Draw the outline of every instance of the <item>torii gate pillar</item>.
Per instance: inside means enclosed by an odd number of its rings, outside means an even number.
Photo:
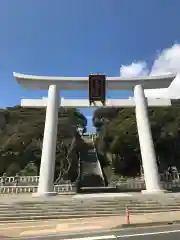
[[[54,192],[54,171],[55,167],[56,151],[57,131],[58,123],[59,98],[59,93],[57,85],[51,85],[49,86],[48,95],[46,113],[44,132],[42,151],[41,160],[40,171],[40,175],[39,180],[38,189],[37,193],[33,194],[36,196],[47,196],[56,195],[56,192]]]
[[[135,108],[137,127],[139,139],[141,154],[143,168],[144,172],[144,176],[146,185],[146,190],[143,190],[142,193],[156,193],[164,191],[161,187],[157,165],[156,157],[152,136],[149,120],[147,106],[147,100],[144,93],[144,90],[141,85],[136,85],[134,89]]]

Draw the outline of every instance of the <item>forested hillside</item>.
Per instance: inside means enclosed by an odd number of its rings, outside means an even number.
[[[22,108],[19,106],[9,108],[0,110],[0,176],[5,172],[9,175],[14,175],[18,173],[29,175],[35,175],[39,174],[39,170],[41,155],[41,151],[45,118],[45,109],[27,108]],[[65,174],[68,169],[68,176],[65,176],[73,181],[77,178],[78,165],[77,152],[83,143],[77,130],[80,126],[85,132],[87,122],[86,118],[76,109],[66,109],[63,108],[59,109],[58,130],[57,145],[55,178],[60,174],[60,169]],[[68,153],[68,162],[66,157]]]
[[[93,122],[99,135],[96,141],[96,145],[102,160],[105,166],[110,165],[116,174],[126,176],[139,174],[141,161],[140,152],[134,108],[122,108],[118,109],[114,108],[99,108],[94,113]],[[152,130],[153,138],[157,156],[157,159],[160,163],[160,171],[166,169],[169,164],[175,165],[180,169],[180,104],[175,104],[171,107],[149,108],[149,116]]]
[[[14,175],[18,173],[25,175],[38,175],[41,157],[41,153],[45,116],[45,109],[23,108],[17,106],[0,110],[0,176],[5,172],[9,175]],[[108,179],[111,179],[113,173],[116,178],[120,176],[135,176],[139,174],[141,161],[139,144],[134,108],[99,108],[94,112],[93,123],[97,130],[98,136],[96,140],[96,146],[101,164],[105,171]],[[59,113],[57,147],[56,158],[55,179],[60,175],[64,175],[65,178],[74,181],[78,178],[78,152],[87,147],[77,131],[79,127],[85,131],[87,123],[86,119],[77,109],[68,109],[60,108]],[[180,169],[180,104],[176,104],[171,107],[149,108],[149,114],[154,142],[158,161],[160,162],[160,171],[166,170],[169,164],[175,165]]]

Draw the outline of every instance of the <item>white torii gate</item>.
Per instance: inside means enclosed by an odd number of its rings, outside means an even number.
[[[26,88],[39,89],[48,89],[48,98],[38,99],[23,99],[21,102],[21,106],[26,107],[46,107],[46,116],[42,151],[39,182],[37,196],[47,196],[56,194],[53,190],[54,171],[57,134],[58,108],[61,106],[64,107],[99,107],[103,105],[99,103],[89,106],[89,100],[79,99],[67,99],[59,98],[59,90],[88,90],[89,85],[89,81],[88,77],[58,77],[36,76],[14,73],[14,76],[19,84]],[[160,193],[165,191],[161,188],[158,171],[154,147],[148,116],[147,105],[152,106],[170,106],[172,102],[168,99],[146,99],[144,92],[145,89],[168,88],[171,83],[176,77],[176,75],[172,74],[171,75],[159,76],[157,77],[153,76],[133,78],[109,77],[106,78],[106,86],[108,90],[134,90],[134,98],[126,99],[110,99],[106,100],[105,107],[130,107],[135,106],[136,117],[141,153],[146,189],[143,193]]]

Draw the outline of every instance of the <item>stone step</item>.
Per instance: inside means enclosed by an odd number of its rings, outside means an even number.
[[[114,214],[119,212],[117,211],[80,211],[82,212],[76,211],[72,212],[66,211],[62,212],[39,212],[41,213],[31,212],[26,213],[20,212],[8,213],[0,214],[0,217],[9,217],[22,216],[26,216],[27,213],[29,217],[30,216],[42,216],[40,215],[47,216],[52,216],[52,215],[56,216],[56,215],[60,217],[64,215],[71,215],[75,216],[81,214],[79,215],[84,215],[88,216],[92,214]]]
[[[124,213],[125,211],[125,209],[123,208],[121,209],[103,209],[105,210],[100,209],[92,210],[93,209],[88,209],[76,210],[72,211],[67,209],[63,210],[62,209],[60,210],[54,211],[50,210],[46,210],[28,211],[12,211],[0,212],[0,216],[11,216],[22,215],[20,216],[29,215],[45,215],[49,214],[53,215],[54,213],[56,215],[69,214],[67,215],[71,214],[75,215],[80,214],[84,214],[89,215],[89,213],[101,214],[102,213],[112,214],[113,213],[120,213],[120,212]],[[161,207],[163,208],[141,208],[143,209],[135,208],[129,209],[130,212],[155,212],[160,211],[162,212],[167,210],[168,211],[172,211],[170,210],[176,209],[176,212],[179,208],[172,208],[174,207],[165,208]]]
[[[59,218],[64,215],[69,216],[69,215],[73,216],[82,215],[88,217],[86,216],[93,215],[101,215],[108,214],[106,215],[119,214],[124,215],[125,213],[125,211],[119,211],[115,210],[117,211],[87,211],[77,212],[79,211],[71,212],[65,211],[61,213],[62,212],[53,212],[29,213],[10,213],[0,214],[0,217],[23,217],[28,216],[26,217],[33,216],[59,216]],[[144,213],[155,212],[151,209],[145,210],[140,210],[140,212],[137,208],[136,210],[131,210],[130,212],[134,214]],[[167,211],[165,212],[172,211],[176,211],[176,209],[157,209],[156,213],[157,212],[162,212]]]
[[[120,206],[124,207],[125,206],[133,207],[134,206],[138,207],[155,206],[170,206],[168,205],[175,206],[179,206],[180,204],[178,203],[173,202],[169,203],[160,203],[162,202],[156,203],[129,203],[125,202],[127,203],[111,204],[93,204],[88,204],[70,205],[64,205],[58,204],[60,205],[47,204],[29,205],[11,205],[4,207],[0,207],[0,209],[10,209],[8,208],[15,209],[21,208],[26,209],[30,209],[35,208],[33,209],[40,208],[44,208],[48,207],[55,208],[72,208],[70,209],[77,208],[104,208]]]
[[[33,209],[40,208],[50,208],[48,207],[55,208],[72,208],[70,209],[77,208],[87,208],[91,207],[94,208],[98,207],[103,208],[111,207],[122,206],[135,206],[139,207],[154,206],[162,206],[160,205],[166,206],[170,206],[168,205],[175,206],[179,206],[180,204],[175,202],[174,202],[170,201],[172,202],[162,203],[164,202],[154,203],[134,203],[127,203],[129,202],[114,204],[86,204],[70,205],[67,204],[65,205],[58,204],[60,205],[48,204],[37,204],[27,205],[11,204],[5,207],[0,207],[0,209],[7,209],[12,208],[10,209],[21,208],[30,209],[35,208]]]
[[[1,208],[5,208],[13,206],[14,207],[27,207],[25,208],[32,207],[46,206],[61,207],[86,207],[90,206],[95,207],[99,206],[102,207],[114,206],[127,205],[127,204],[131,206],[135,205],[140,206],[157,205],[162,204],[161,202],[157,203],[159,202],[153,203],[135,203],[137,202],[133,203],[126,202],[122,203],[116,203],[102,204],[104,203],[100,204],[91,204],[83,203],[74,205],[64,204],[65,205],[60,204],[56,205],[58,204],[35,204],[27,205],[21,204],[23,205],[15,204],[4,207],[0,207]],[[166,203],[167,205],[169,204],[167,203]],[[175,204],[177,205],[176,202]]]
[[[54,219],[61,219],[78,218],[87,218],[87,215],[68,215],[64,214],[66,215],[60,215],[62,216],[56,215],[46,215],[48,216],[42,215],[26,216],[22,216],[6,217],[1,217],[0,215],[0,222],[2,222],[9,221],[7,222],[14,221],[27,220],[44,220],[49,219],[47,220]],[[101,217],[110,216],[109,214],[99,214],[101,215],[95,214],[91,214],[93,215],[88,215],[88,217]],[[119,214],[111,214],[111,216],[117,216]]]
[[[23,212],[25,213],[20,212],[14,213],[6,213],[0,214],[0,217],[17,217],[22,216],[20,217],[33,216],[42,216],[40,215],[47,216],[52,216],[57,215],[61,218],[62,215],[73,215],[75,216],[80,214],[85,216],[89,216],[91,214],[97,215],[106,214],[110,216],[113,214],[116,214],[125,215],[125,210],[111,210],[107,211],[77,211],[71,212],[67,211],[59,212]],[[157,210],[149,209],[145,210],[145,209],[140,210],[136,209],[133,210],[131,209],[129,210],[130,214],[138,214],[142,213],[142,214],[146,213],[163,212],[168,212],[177,211],[177,209],[155,209]]]
[[[56,200],[44,199],[40,199],[37,201],[33,200],[33,199],[29,201],[21,201],[17,199],[17,203],[29,204],[34,203],[34,204],[43,203],[57,203],[61,202],[62,204],[65,203],[64,199],[65,201],[66,199],[66,203],[73,204],[79,203],[83,201],[90,202],[94,202],[98,203],[98,202],[102,203],[117,202],[131,201],[132,202],[155,202],[160,199],[136,199],[124,197],[123,196],[121,197],[117,197],[119,198],[114,197],[109,199],[106,197],[99,198],[93,197],[88,197],[73,199],[64,198]],[[0,202],[0,205],[5,205],[9,203]],[[178,199],[177,197],[176,199]],[[180,201],[180,198],[179,199]]]
[[[42,212],[46,211],[51,212],[61,212],[66,211],[71,212],[78,211],[82,211],[86,210],[91,211],[98,211],[115,210],[124,210],[125,208],[125,206],[115,206],[117,207],[99,208],[90,208],[92,207],[84,208],[72,208],[74,209],[68,208],[52,208],[48,207],[47,208],[25,209],[19,209],[21,208],[15,209],[4,209],[0,210],[0,214],[6,212]],[[180,206],[176,206],[172,205],[168,206],[163,206],[163,205],[161,206],[150,206],[144,207],[128,206],[128,209],[135,209],[139,210],[154,209],[152,210],[161,209],[169,209],[176,208],[177,210],[180,209]]]
[[[81,200],[81,198],[74,200],[68,200],[66,199],[66,203],[72,204],[76,204],[82,202],[89,202],[94,203],[92,202],[97,203],[101,203],[118,202],[122,202],[126,201],[133,202],[156,202],[161,198],[157,199],[140,199],[124,198],[125,197],[109,199],[105,198],[105,200],[102,196],[102,198],[82,198]],[[44,201],[42,200],[37,202],[33,201],[33,203],[38,203],[42,202],[47,203],[53,202],[51,203],[59,203],[60,201]],[[30,202],[25,202],[26,204],[31,203],[32,203],[32,201]],[[65,203],[64,201],[61,201],[62,205],[64,203]],[[171,200],[173,199],[168,199]],[[177,197],[176,199],[178,199]],[[180,198],[179,199],[180,201]]]
[[[152,197],[148,199],[149,198],[134,198],[125,196],[119,197],[114,196],[113,199],[111,196],[110,198],[106,197],[92,197],[92,195],[89,197],[80,198],[72,199],[68,199],[61,198],[57,200],[52,200],[40,199],[37,201],[36,201],[32,199],[32,201],[19,201],[17,200],[18,203],[28,204],[35,203],[33,204],[44,203],[57,203],[57,205],[60,201],[62,204],[66,203],[71,204],[75,204],[86,201],[87,202],[103,203],[116,202],[122,202],[126,201],[135,202],[156,202],[160,200],[180,200],[180,197],[176,198],[168,197],[164,197],[160,198],[160,196],[157,198],[152,198]],[[0,202],[0,205],[5,205],[5,203]],[[66,202],[63,201],[66,200]]]
[[[84,205],[87,206],[91,205],[98,206],[98,205],[102,206],[113,205],[130,204],[138,204],[136,205],[140,204],[142,205],[144,204],[146,205],[151,204],[155,204],[162,203],[157,201],[152,202],[148,201],[150,202],[141,202],[133,201],[135,202],[130,201],[126,201],[112,202],[94,202],[80,201],[82,202],[72,203],[67,203],[69,202],[63,203],[50,203],[52,202],[44,203],[29,203],[31,204],[20,203],[20,204],[18,203],[6,205],[7,206],[12,205],[28,206],[32,206],[47,205],[60,206],[58,205],[65,206],[80,206]],[[5,206],[1,206],[4,207],[5,207]]]
[[[20,215],[14,216],[1,216],[0,214],[0,222],[9,221],[29,220],[52,219],[61,219],[78,218],[87,218],[87,213],[83,214],[66,214],[58,215],[60,214],[38,215],[30,215],[18,216]],[[89,217],[97,217],[114,216],[124,216],[124,212],[112,213],[111,214],[107,213],[90,213],[89,211],[88,216]],[[131,212],[134,214],[141,214],[152,213],[152,211],[147,212],[140,212],[136,211],[138,212]],[[176,209],[172,209],[171,211],[176,211]],[[168,212],[167,210],[163,212]],[[162,212],[160,211],[155,211],[158,212]]]
[[[108,207],[100,206],[91,206],[83,207],[85,206],[78,207],[76,206],[72,208],[67,206],[68,207],[64,207],[58,206],[59,207],[49,206],[30,207],[19,207],[15,206],[15,207],[4,208],[0,208],[0,214],[1,212],[14,211],[46,211],[44,210],[53,211],[75,211],[73,210],[80,211],[85,209],[94,210],[103,210],[101,211],[108,209],[125,209],[126,206],[124,205],[115,205],[113,206],[106,206]],[[156,204],[158,205],[127,205],[129,209],[149,209],[170,208],[175,208],[179,209],[180,207],[179,205],[170,204],[168,205]]]
[[[132,203],[125,202],[123,203],[118,203],[100,204],[91,204],[83,203],[75,205],[70,204],[63,204],[65,205],[59,204],[46,204],[42,203],[38,204],[11,204],[4,206],[0,206],[0,210],[2,209],[6,210],[7,209],[28,209],[47,208],[67,208],[71,209],[76,208],[99,208],[118,207],[122,207],[127,206],[132,207],[136,206],[137,207],[146,207],[153,206],[151,207],[160,206],[179,206],[180,204],[179,202],[172,202],[172,200],[169,204],[169,202],[165,202],[147,203],[136,203],[138,202]]]
[[[12,215],[14,216],[19,215],[23,216],[27,214],[30,215],[36,215],[59,214],[59,215],[66,214],[73,214],[75,215],[80,214],[84,214],[88,215],[91,212],[96,214],[99,213],[106,213],[110,214],[115,213],[124,213],[125,211],[125,209],[109,209],[111,210],[107,210],[101,211],[102,210],[93,211],[89,210],[85,211],[59,211],[55,212],[51,211],[47,211],[31,212],[8,212],[0,213],[0,216],[8,216]],[[130,212],[155,212],[160,211],[162,212],[168,210],[166,211],[171,211],[172,209],[163,208],[161,209],[129,209]],[[176,210],[180,210],[180,209],[176,209]]]
[[[7,207],[12,207],[10,206],[16,207],[20,206],[21,207],[27,207],[25,208],[31,207],[48,206],[58,207],[62,206],[60,207],[71,207],[69,208],[78,207],[90,207],[88,206],[96,207],[100,207],[117,206],[122,206],[127,205],[132,206],[136,205],[137,206],[145,206],[154,205],[152,206],[163,204],[163,203],[133,203],[126,202],[122,203],[117,203],[101,204],[85,204],[81,203],[83,204],[71,205],[67,204],[61,205],[62,204],[57,205],[51,204],[47,204],[31,205],[20,205],[22,206],[18,205],[10,205]],[[1,208],[8,208],[6,207],[0,207]],[[164,203],[164,204],[168,205],[168,203]],[[173,203],[176,205],[179,205],[175,203]]]
[[[20,209],[42,209],[46,208],[57,209],[64,209],[68,208],[69,209],[74,209],[91,208],[95,209],[98,208],[104,209],[108,208],[123,207],[127,206],[130,207],[136,207],[140,208],[152,206],[152,207],[161,206],[179,206],[179,204],[156,204],[150,205],[152,204],[146,205],[141,205],[131,204],[133,205],[127,204],[122,204],[118,205],[118,204],[116,205],[109,205],[105,206],[101,205],[97,206],[94,205],[94,206],[89,205],[85,206],[54,206],[50,205],[44,206],[39,206],[33,207],[35,206],[29,207],[31,206],[27,207],[21,206],[23,207],[17,206],[11,206],[7,208],[0,208],[0,210],[13,209],[11,210]]]

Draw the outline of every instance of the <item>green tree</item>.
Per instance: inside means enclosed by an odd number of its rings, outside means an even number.
[[[106,159],[108,155],[108,162],[115,170],[116,174],[124,176],[130,175],[134,176],[139,174],[140,166],[141,162],[139,142],[134,109],[132,108],[121,108],[117,109],[113,108],[111,109],[107,108],[105,109],[100,108],[95,111],[93,119],[94,126],[96,127],[98,133],[98,137],[96,141],[96,145],[99,153]],[[154,143],[157,157],[160,162],[160,167],[162,171],[166,169],[169,164],[173,164],[180,168],[180,129],[180,104],[175,104],[170,107],[152,108],[148,109]]]
[[[19,106],[9,108],[0,110],[0,174],[6,172],[10,175],[15,175],[15,172],[19,171],[28,173],[29,170],[32,175],[32,170],[30,170],[29,165],[31,163],[35,165],[39,174],[40,165],[42,144],[44,128],[45,116],[45,109],[27,108],[22,108]],[[64,149],[68,149],[71,144],[73,139],[75,138],[75,142],[72,149],[71,157],[74,168],[77,161],[76,151],[79,151],[81,139],[78,133],[78,127],[84,130],[86,129],[87,121],[85,117],[76,109],[70,109],[60,108],[58,116],[58,123],[57,146],[56,163],[55,176],[57,176],[59,171],[60,167],[64,161],[68,162],[64,154],[65,154]],[[77,174],[77,166],[74,170],[71,169],[69,178],[74,178]],[[62,148],[62,141],[64,144],[64,148]]]

